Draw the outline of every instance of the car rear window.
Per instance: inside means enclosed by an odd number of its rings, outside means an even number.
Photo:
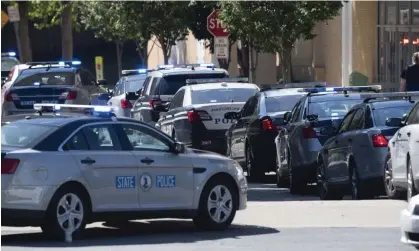
[[[271,113],[285,111],[291,111],[300,98],[305,95],[300,94],[298,95],[270,96],[265,99],[265,104],[267,113]]]
[[[249,88],[224,88],[222,89],[193,90],[191,95],[192,97],[192,104],[220,103],[227,102],[246,102],[250,96],[254,95],[257,91],[257,89]]]
[[[126,79],[125,88],[125,92],[135,92],[141,89],[144,84],[145,80],[147,76],[145,75],[137,75],[135,76],[129,77]]]
[[[373,110],[373,114],[374,118],[375,126],[385,126],[387,118],[401,118],[406,114],[409,112],[413,105],[413,104],[410,106],[388,107],[376,109]]]
[[[51,132],[55,127],[44,125],[39,125],[23,123],[15,123],[11,122],[13,123],[2,124],[1,129],[1,142],[2,146],[22,147],[23,148],[28,147],[33,144],[37,142]]]
[[[319,118],[339,117],[343,117],[352,107],[363,102],[363,99],[350,99],[344,98],[340,100],[327,100],[314,102],[312,99],[312,101],[309,105],[307,114],[317,114]]]
[[[20,63],[16,60],[17,59],[12,58],[2,58],[1,61],[1,71],[9,71],[16,65]]]
[[[75,83],[74,79],[75,75],[73,72],[42,72],[36,71],[38,72],[28,70],[24,70],[18,78],[13,86],[17,87],[28,86],[35,86],[44,85],[48,86],[63,85],[74,85]]]
[[[172,75],[163,77],[160,81],[158,90],[157,95],[173,95],[182,87],[186,85],[186,79],[193,79],[214,78],[222,78],[229,77],[224,73],[213,73],[209,74],[198,74]]]

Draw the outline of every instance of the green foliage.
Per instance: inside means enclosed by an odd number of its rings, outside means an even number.
[[[65,2],[57,0],[51,1],[32,0],[29,12],[29,18],[33,20],[36,23],[34,24],[35,28],[40,29],[50,28],[61,23],[61,15],[66,3],[67,4],[71,4],[73,16],[73,24],[77,24],[77,19],[80,8],[81,7],[80,2]],[[74,27],[77,29],[80,27],[76,26]]]
[[[252,44],[261,51],[274,53],[292,48],[297,40],[302,39],[306,40],[316,37],[313,33],[315,25],[319,22],[328,20],[339,14],[339,11],[342,6],[340,2],[312,1],[227,1],[221,3],[223,11],[220,17],[228,26],[231,31],[235,33],[240,37],[246,37],[251,38]]]

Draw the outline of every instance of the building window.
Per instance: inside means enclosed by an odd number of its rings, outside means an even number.
[[[411,2],[400,1],[399,4],[399,19],[400,25],[406,25],[410,24],[410,4]]]
[[[412,1],[412,23],[415,24],[419,24],[419,1]]]
[[[396,25],[397,23],[397,2],[392,1],[390,2],[386,2],[386,24],[391,25]]]

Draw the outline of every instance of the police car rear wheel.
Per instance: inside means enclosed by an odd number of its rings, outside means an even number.
[[[199,205],[198,214],[193,220],[198,228],[206,230],[223,230],[229,227],[235,216],[238,203],[238,195],[233,186],[228,180],[223,179],[215,180],[215,179],[206,185],[201,196]]]
[[[74,230],[71,232],[74,239],[86,226],[87,205],[85,197],[77,188],[67,187],[63,187],[56,192],[51,201],[46,214],[45,224],[41,226],[43,232],[50,237],[57,238],[65,238],[66,231]]]

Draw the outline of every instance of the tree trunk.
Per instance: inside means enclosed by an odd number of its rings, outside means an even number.
[[[171,46],[169,46],[170,42],[165,39],[161,37],[158,38],[158,39],[160,46],[162,50],[163,58],[164,56],[164,64],[167,65],[170,57],[171,51]]]
[[[117,63],[118,75],[120,79],[122,75],[122,59],[124,43],[119,41],[115,43],[116,45],[117,61]]]
[[[292,75],[291,52],[292,48],[285,48],[278,54],[280,55],[282,70],[282,78],[284,83],[290,83],[292,79]]]
[[[61,25],[62,47],[62,56],[63,60],[72,60],[73,56],[73,44],[72,23],[72,3],[68,1],[63,1],[64,8],[63,9],[61,16]]]
[[[237,53],[237,60],[240,67],[240,76],[247,77],[249,77],[249,46],[248,42],[244,40],[240,40],[239,42],[238,40]]]
[[[22,1],[18,1],[18,5],[20,17],[19,28],[19,36],[21,44],[21,56],[20,61],[23,63],[32,61],[32,52],[30,39],[29,35],[28,20],[28,12],[29,2]]]

